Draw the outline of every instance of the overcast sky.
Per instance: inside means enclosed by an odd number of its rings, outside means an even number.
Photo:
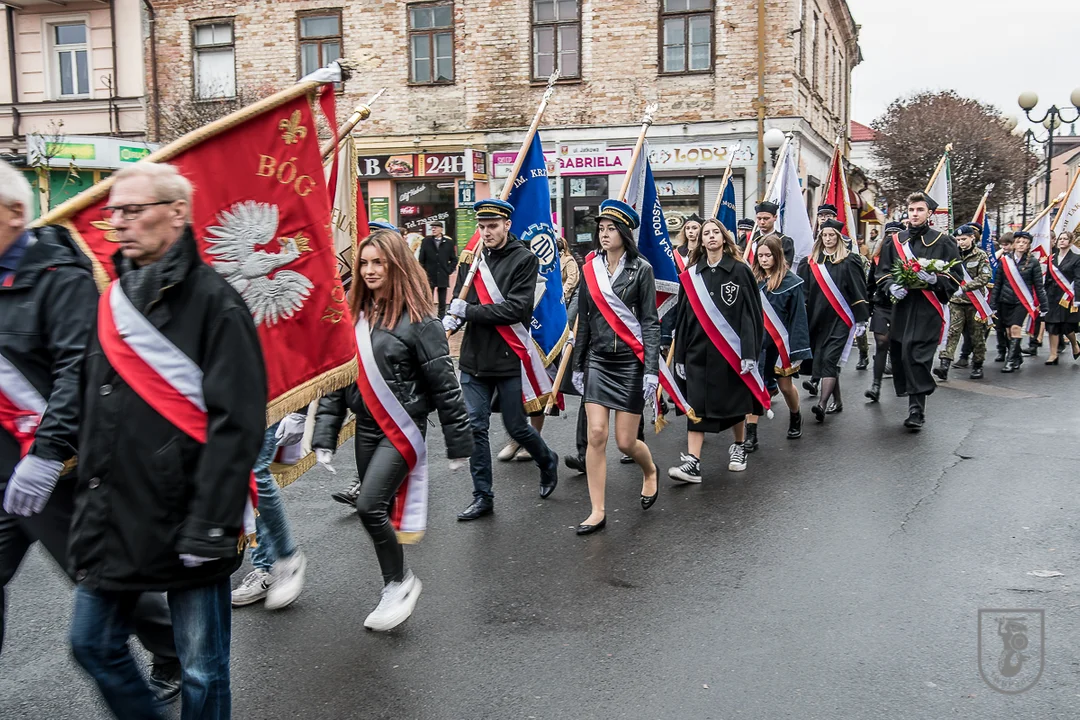
[[[1080,0],[847,0],[855,22],[861,26],[859,41],[865,60],[853,70],[852,119],[867,124],[879,116],[894,98],[924,90],[955,89],[959,94],[996,105],[1001,110],[1022,119],[1023,113],[1017,104],[1017,97],[1023,89],[1036,91],[1040,101],[1033,114],[1042,112],[1052,104],[1070,107],[1069,95],[1080,83]]]

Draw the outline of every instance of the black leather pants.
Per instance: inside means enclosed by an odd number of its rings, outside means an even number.
[[[394,447],[372,418],[366,414],[357,417],[357,427],[354,441],[357,469],[362,484],[355,504],[361,521],[372,540],[385,584],[403,579],[406,570],[403,551],[389,518],[390,511],[396,492],[408,474],[408,468],[404,458]],[[422,434],[426,434],[426,421],[422,420],[417,423]]]

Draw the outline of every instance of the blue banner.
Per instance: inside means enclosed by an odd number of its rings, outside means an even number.
[[[733,235],[737,237],[737,223],[738,219],[737,215],[735,190],[732,178],[729,178],[725,186],[721,191],[722,195],[721,201],[717,218],[725,228],[729,230]]]
[[[560,260],[556,242],[558,231],[553,227],[549,181],[539,133],[534,137],[508,199],[515,209],[512,216],[511,231],[529,247],[539,260],[538,292],[543,291],[534,307],[530,333],[540,349],[546,366],[559,355],[568,335],[567,315],[563,294]]]
[[[657,292],[672,295],[677,293],[679,288],[677,267],[673,258],[673,251],[665,217],[659,199],[647,151],[643,151],[640,155],[645,164],[643,190],[640,204],[634,203],[633,193],[626,199],[639,210],[641,221],[637,239],[640,252],[653,268]],[[658,303],[662,303],[665,299],[658,296]]]
[[[980,242],[980,246],[988,256],[993,276],[996,276],[998,261],[995,251],[993,242],[991,240],[991,230],[989,220],[984,212],[983,219],[983,223],[982,234]]]

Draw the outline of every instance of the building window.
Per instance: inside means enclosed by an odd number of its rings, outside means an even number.
[[[233,25],[230,19],[195,25],[193,29],[194,49],[195,91],[197,99],[231,98],[236,96],[236,72],[235,74]]]
[[[49,40],[52,46],[53,80],[57,89],[55,96],[60,99],[67,99],[90,96],[90,89],[88,59],[88,29],[85,22],[65,22],[48,25]]]
[[[454,58],[453,3],[425,3],[408,6],[409,21],[410,81],[417,84],[454,83]]]
[[[713,59],[712,51],[714,22],[713,13],[713,0],[662,0],[660,21],[661,35],[661,65],[663,73],[687,73],[711,71]]]
[[[329,11],[311,11],[299,14],[297,18],[300,61],[300,77],[306,76],[340,58],[342,45],[341,10],[331,10]],[[343,85],[339,83],[335,86],[338,91],[343,90]]]
[[[532,79],[537,80],[547,79],[555,68],[559,69],[561,78],[580,78],[580,42],[581,30],[579,10],[579,0],[533,0],[533,29],[532,42],[533,60]]]

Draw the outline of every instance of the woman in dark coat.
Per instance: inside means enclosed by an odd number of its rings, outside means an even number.
[[[1047,300],[1047,313],[1044,319],[1049,338],[1050,356],[1045,365],[1057,365],[1059,348],[1065,338],[1069,339],[1074,360],[1080,358],[1080,347],[1076,335],[1080,321],[1080,313],[1076,304],[1076,292],[1080,290],[1080,250],[1073,246],[1073,239],[1071,233],[1064,231],[1059,233],[1055,241],[1055,251],[1050,260],[1058,274],[1047,274],[1045,281]],[[1067,284],[1071,282],[1074,294],[1071,305],[1066,299],[1065,290],[1060,286],[1057,277]]]
[[[702,225],[702,246],[688,257],[688,267],[695,268],[710,295],[703,302],[712,301],[723,317],[739,336],[742,363],[738,369],[731,366],[706,333],[686,294],[687,273],[680,278],[685,283],[678,300],[674,358],[676,375],[682,382],[685,397],[701,422],[688,424],[688,453],[681,455],[681,465],[668,469],[669,477],[685,482],[701,483],[700,455],[705,433],[718,433],[732,428],[735,442],[729,447],[729,471],[739,472],[746,469],[745,432],[745,416],[763,414],[764,408],[740,375],[755,372],[764,337],[763,312],[757,283],[751,270],[743,261],[732,234],[715,219],[708,219]]]
[[[787,333],[788,366],[781,366],[778,346],[770,333],[764,332],[764,347],[759,361],[765,381],[775,380],[790,412],[787,438],[792,439],[800,437],[802,421],[799,393],[792,379],[798,376],[801,362],[812,357],[806,309],[804,281],[789,269],[784,255],[780,238],[773,233],[759,240],[752,267],[760,291]],[[757,429],[758,415],[748,415],[745,447],[748,452],[754,452],[758,446]]]
[[[889,274],[891,268],[881,265],[880,260],[882,250],[886,243],[892,243],[894,235],[904,230],[900,222],[889,222],[885,226],[880,240],[875,244],[867,274],[867,286],[868,298],[871,304],[871,318],[867,329],[874,335],[875,347],[872,370],[873,375],[871,387],[863,394],[874,403],[879,401],[882,381],[889,368],[890,329],[893,305],[883,281]]]
[[[594,251],[586,258],[578,301],[578,332],[574,362],[573,383],[581,394],[588,420],[587,475],[592,513],[576,528],[579,535],[592,533],[605,527],[606,449],[609,433],[610,411],[615,411],[615,437],[618,448],[640,466],[644,475],[640,501],[643,509],[648,509],[656,501],[658,473],[649,449],[637,436],[646,403],[654,401],[658,385],[660,329],[656,306],[654,274],[651,267],[638,251],[632,232],[639,224],[638,214],[628,204],[615,200],[605,200],[598,217]],[[618,310],[613,303],[608,307],[600,290],[607,285],[638,325],[637,341],[643,350],[641,358],[612,327],[600,307]]]
[[[1018,296],[1005,266],[1011,259],[1018,272],[1020,281],[1024,284],[1032,298],[1036,300],[1039,312],[1046,312],[1048,301],[1043,281],[1042,271],[1038,258],[1031,255],[1030,250],[1032,235],[1024,230],[1013,234],[1013,252],[1002,256],[998,280],[995,285],[992,302],[997,314],[1007,329],[1009,341],[1007,357],[1001,372],[1012,373],[1022,365],[1021,340],[1030,315]]]
[[[821,225],[810,257],[799,272],[807,286],[807,308],[811,346],[813,354],[813,376],[822,380],[819,401],[811,409],[819,423],[824,422],[831,396],[836,402],[830,412],[837,413],[842,412],[843,406],[839,382],[840,368],[852,341],[852,331],[856,337],[864,333],[870,312],[863,266],[859,257],[851,252],[841,236],[842,223],[831,218]],[[849,326],[833,306],[817,279],[815,269],[828,274],[854,316],[854,327]]]
[[[351,304],[354,317],[369,322],[371,346],[378,372],[400,404],[424,436],[429,412],[437,410],[453,470],[472,455],[473,437],[461,389],[454,369],[442,324],[433,316],[424,273],[400,234],[380,229],[359,244]],[[364,623],[371,630],[387,631],[403,622],[412,612],[422,584],[406,566],[403,551],[388,515],[396,493],[410,472],[405,459],[370,412],[356,383],[323,398],[319,403],[312,445],[318,461],[328,468],[347,409],[356,413],[355,450],[358,481],[336,500],[354,503],[364,527],[374,544],[384,581],[381,602]]]

